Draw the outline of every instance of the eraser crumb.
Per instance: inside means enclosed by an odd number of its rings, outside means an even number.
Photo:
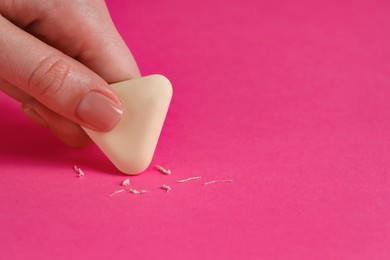
[[[132,187],[129,191],[130,193],[135,194],[143,194],[149,192],[146,190],[140,190],[132,189]]]
[[[156,165],[155,168],[161,172],[167,175],[171,175],[171,171],[169,169],[165,169],[165,168],[159,165]]]
[[[178,183],[182,183],[195,180],[201,179],[201,177],[199,176],[195,176],[197,177],[193,177],[177,181]]]
[[[124,186],[129,186],[130,184],[130,179],[125,179],[122,183],[121,185]]]
[[[118,190],[114,192],[109,195],[110,197],[115,195],[116,194],[123,192],[124,192],[124,189],[120,189],[122,190]]]
[[[129,192],[133,194],[140,194],[140,191],[139,191],[135,189],[130,189]]]
[[[162,185],[161,188],[162,189],[166,190],[167,193],[171,191],[172,190],[170,186],[166,185]]]
[[[78,173],[78,177],[83,177],[85,175],[83,171],[77,166],[76,165],[73,167],[76,173]]]
[[[217,183],[231,183],[234,181],[232,180],[212,180],[214,181],[210,181],[203,184],[206,185]]]

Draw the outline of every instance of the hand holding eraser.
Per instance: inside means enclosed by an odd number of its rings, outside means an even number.
[[[120,171],[127,174],[137,174],[145,170],[149,165],[152,159],[157,143],[168,109],[172,95],[172,88],[168,79],[161,75],[151,75],[146,77],[110,84],[114,91],[122,102],[123,112],[122,118],[116,126],[109,132],[99,132],[83,127],[84,130],[95,143]]]

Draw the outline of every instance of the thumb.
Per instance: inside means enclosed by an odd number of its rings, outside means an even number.
[[[0,78],[9,82],[37,100],[42,104],[64,117],[76,123],[98,131],[110,131],[119,121],[122,114],[122,110],[120,102],[106,82],[92,71],[80,63],[30,35],[0,16],[0,28],[2,28],[0,36]]]

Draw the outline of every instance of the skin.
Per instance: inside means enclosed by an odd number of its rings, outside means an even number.
[[[121,103],[107,84],[139,77],[140,73],[134,58],[114,26],[104,1],[100,0],[41,0],[37,1],[25,0],[0,0],[0,90],[22,103],[23,110],[28,117],[36,123],[47,128],[62,141],[71,146],[84,146],[92,142],[80,127],[81,125],[94,129],[94,125],[89,125],[79,119],[76,113],[78,103],[87,92],[92,90],[100,92],[118,103]]]

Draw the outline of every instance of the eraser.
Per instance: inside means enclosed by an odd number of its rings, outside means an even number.
[[[160,134],[168,109],[172,95],[172,88],[171,84],[167,78],[161,75],[151,75],[144,77],[111,84],[114,91],[122,102],[123,112],[122,118],[116,126],[109,132],[99,132],[83,127],[83,129],[100,149],[120,171],[126,174],[134,175],[143,172],[149,165],[152,159]]]

